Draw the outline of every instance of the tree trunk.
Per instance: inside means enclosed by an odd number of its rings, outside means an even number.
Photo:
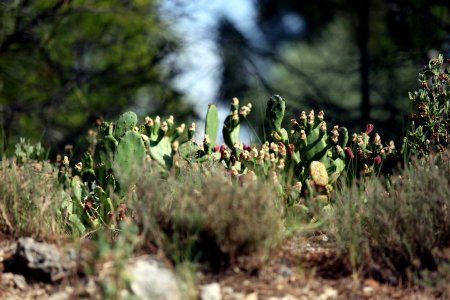
[[[370,112],[371,108],[370,97],[370,80],[369,76],[370,66],[370,56],[368,47],[369,39],[369,26],[370,0],[360,1],[356,2],[357,8],[358,21],[357,30],[357,42],[359,54],[359,64],[360,82],[361,102],[360,111],[361,109],[360,122],[361,126],[364,126],[370,122]]]

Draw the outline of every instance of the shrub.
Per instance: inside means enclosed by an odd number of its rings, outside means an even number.
[[[242,184],[230,182],[230,177],[212,170],[209,175],[194,171],[187,175],[182,175],[177,179],[170,177],[165,180],[150,177],[137,184],[137,197],[132,203],[133,215],[144,232],[146,239],[153,241],[159,246],[175,261],[192,260],[197,259],[210,262],[213,269],[217,270],[228,265],[238,255],[267,250],[276,240],[281,230],[281,215],[275,204],[277,197],[275,190],[271,184],[257,184],[253,182]]]
[[[24,236],[45,237],[64,232],[64,226],[60,212],[60,206],[65,198],[62,190],[58,187],[57,178],[57,174],[49,164],[45,162],[31,162],[18,166],[14,160],[3,159],[0,163],[0,229],[3,233],[15,236]]]
[[[337,201],[330,217],[330,230],[336,238],[339,245],[348,251],[354,270],[361,270],[364,275],[369,276],[392,283],[398,283],[402,280],[412,280],[411,275],[416,274],[421,270],[436,270],[438,261],[434,254],[435,250],[446,246],[450,240],[450,171],[449,158],[450,154],[448,151],[428,165],[407,170],[388,181],[375,177],[358,186],[345,187],[337,196]],[[386,190],[386,183],[390,183],[390,187]]]

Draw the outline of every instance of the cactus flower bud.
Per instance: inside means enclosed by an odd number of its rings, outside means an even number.
[[[252,155],[254,158],[258,157],[258,153],[259,154],[257,149],[258,148],[254,147],[251,149]]]
[[[270,145],[270,150],[274,152],[278,152],[278,145],[273,142],[271,142]]]
[[[300,120],[304,120],[308,117],[306,117],[306,112],[304,111],[302,111],[299,118]]]
[[[166,121],[168,124],[173,125],[174,123],[174,119],[173,115],[170,115],[168,119]]]
[[[156,116],[155,119],[155,123],[160,123],[160,116]]]
[[[239,103],[239,102],[238,98],[234,97],[232,99],[232,104],[233,106],[237,106]]]
[[[302,140],[305,139],[306,139],[306,134],[305,130],[301,130],[299,134],[301,140],[302,138]]]
[[[215,153],[219,151],[220,151],[220,146],[217,144],[216,144],[213,149],[212,151]]]
[[[301,181],[297,181],[294,186],[294,187],[297,192],[301,192],[302,188],[302,184]]]
[[[87,211],[85,210],[90,210],[92,208],[93,204],[93,202],[91,198],[87,198],[84,203],[84,210]]]
[[[356,143],[357,142],[357,138],[359,136],[355,133],[353,133],[352,136],[351,141]]]
[[[231,170],[231,175],[234,177],[238,176],[238,172],[236,168],[234,167],[232,167]]]
[[[310,113],[307,117],[307,123],[311,125],[314,123],[314,112],[312,109]]]
[[[127,207],[126,204],[122,203],[123,204],[120,204],[117,211],[118,213],[119,220],[125,220],[125,215],[127,211]]]
[[[278,161],[277,168],[281,170],[284,169],[285,165],[285,160],[283,159],[281,159]]]
[[[196,125],[194,121],[189,128],[188,130],[194,132],[196,129]]]
[[[67,166],[69,164],[69,160],[67,156],[64,156],[62,163]]]
[[[210,144],[210,140],[208,135],[206,134],[205,134],[204,138],[204,142],[203,140],[204,144]]]
[[[75,168],[77,171],[81,171],[82,169],[82,162],[78,162],[75,166]]]
[[[177,152],[179,147],[179,142],[178,140],[174,140],[176,141],[172,142],[172,144],[171,144],[173,152]]]
[[[366,127],[366,129],[365,133],[368,135],[373,131],[374,127],[374,125],[372,124],[367,124]]]
[[[364,143],[363,137],[360,135],[358,135],[357,138],[357,144],[360,146],[362,146]]]
[[[225,145],[223,143],[220,147],[220,152],[223,153],[226,149]]]
[[[167,132],[168,128],[168,125],[166,121],[164,121],[161,125],[161,130],[165,132]]]
[[[324,113],[322,109],[318,114],[318,119],[321,121],[323,121],[324,117]]]
[[[288,150],[291,155],[295,152],[295,145],[293,144],[289,144],[288,146]]]
[[[374,162],[376,166],[377,165],[381,164],[382,160],[382,159],[380,155],[378,155],[374,158]]]
[[[236,162],[236,157],[234,155],[230,155],[232,156],[230,157],[232,165],[234,166]]]
[[[379,133],[375,133],[374,142],[375,145],[381,145],[381,137],[377,134]]]
[[[347,156],[348,157],[352,159],[354,158],[354,155],[351,149],[352,148],[347,147],[346,146],[344,150]]]
[[[144,122],[145,125],[149,126],[153,126],[153,120],[148,116],[146,116]]]
[[[363,171],[366,175],[367,174],[371,171],[370,170],[367,164],[364,164]]]
[[[320,124],[320,130],[325,132],[327,129],[326,122],[324,121],[323,120]]]

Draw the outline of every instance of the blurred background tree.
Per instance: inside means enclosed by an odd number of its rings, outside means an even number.
[[[345,125],[352,131],[361,131],[370,121],[381,131],[384,139],[401,137],[405,113],[411,109],[407,93],[417,87],[417,74],[427,62],[430,55],[441,52],[450,57],[450,2],[446,0],[323,0],[307,1],[285,0],[97,0],[5,0],[0,2],[0,133],[4,131],[10,143],[14,143],[18,136],[32,137],[59,148],[68,143],[79,145],[98,117],[111,118],[130,108],[140,115],[170,113],[184,120],[195,117],[194,108],[206,108],[208,102],[221,102],[227,106],[232,97],[237,96],[245,103],[251,101],[254,106],[250,119],[256,132],[261,135],[267,130],[263,122],[266,100],[276,92],[288,99],[288,116],[296,117],[301,110],[324,109],[330,122]],[[184,101],[189,95],[191,102]]]
[[[171,82],[179,71],[173,64],[173,56],[180,47],[180,39],[160,16],[156,0],[41,0],[37,1],[21,0],[0,1],[0,111],[1,127],[10,144],[20,136],[37,139],[60,149],[66,144],[79,145],[89,128],[93,127],[97,118],[115,117],[124,110],[132,109],[141,114],[169,112],[176,116],[194,115],[191,105],[183,100],[183,94],[172,87]]]
[[[219,24],[218,44],[222,53],[240,53],[241,56],[223,55],[222,83],[225,96],[236,95],[259,100],[255,103],[262,107],[270,94],[279,93],[286,98],[293,118],[301,110],[324,109],[329,118],[358,131],[362,130],[367,123],[373,122],[386,138],[400,137],[405,116],[410,107],[407,92],[415,89],[417,85],[417,73],[437,51],[443,52],[447,58],[450,53],[450,2],[443,0],[329,0],[307,1],[283,0],[255,0],[258,13],[257,23],[263,37],[255,40],[251,37],[241,41],[243,34],[226,19]],[[258,82],[244,90],[241,84],[250,82],[249,77]],[[251,116],[261,122],[262,113]]]

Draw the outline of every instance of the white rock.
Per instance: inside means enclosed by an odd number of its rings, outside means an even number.
[[[130,283],[131,290],[140,300],[179,300],[181,297],[178,280],[172,271],[169,270],[160,263],[149,256],[143,256],[136,259],[127,269],[127,270],[131,277],[131,285]]]
[[[203,300],[220,300],[222,299],[221,288],[219,283],[216,282],[201,286],[200,291],[201,289],[200,299]]]

